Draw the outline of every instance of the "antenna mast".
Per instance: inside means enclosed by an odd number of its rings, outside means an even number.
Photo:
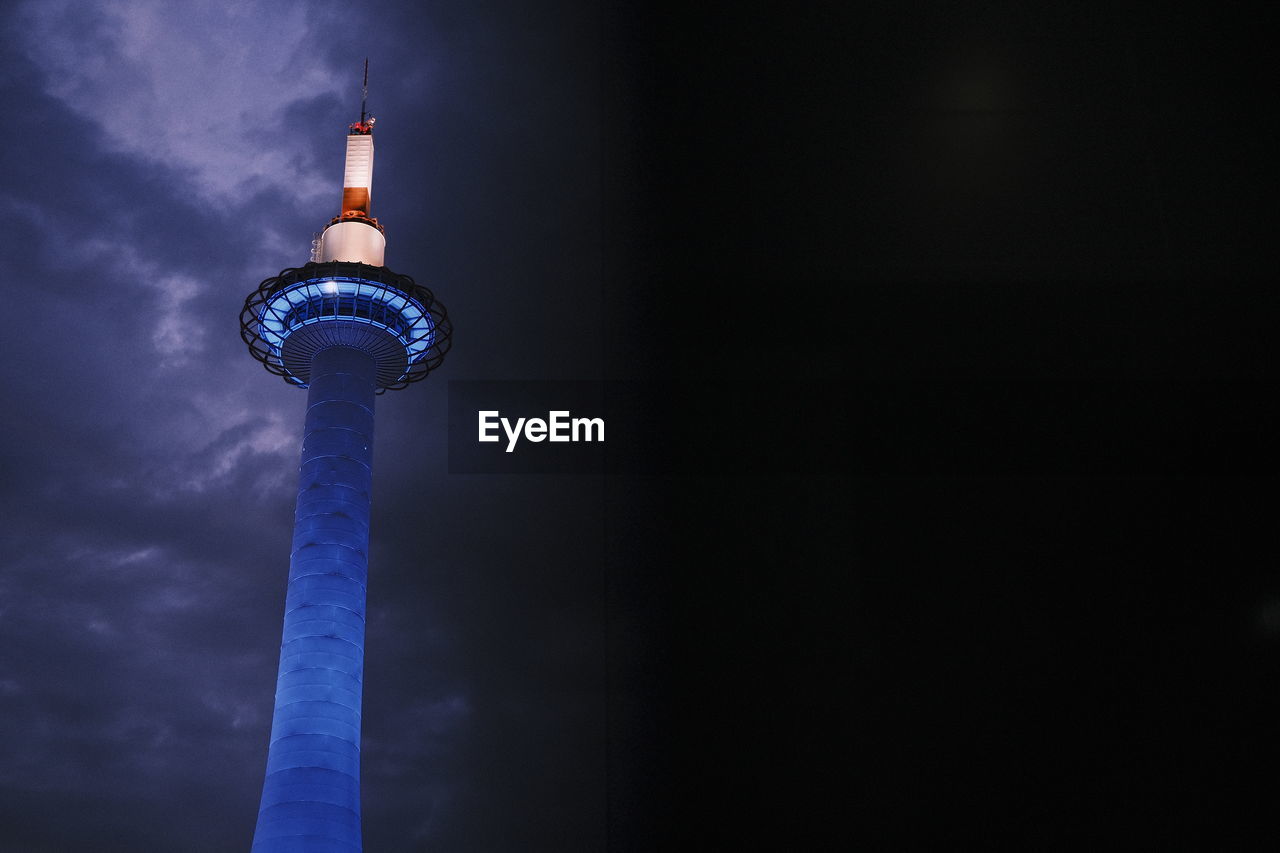
[[[362,101],[360,121],[362,125],[366,123],[366,107],[368,91],[368,65],[369,61],[366,57],[364,65],[364,75],[362,87]]]

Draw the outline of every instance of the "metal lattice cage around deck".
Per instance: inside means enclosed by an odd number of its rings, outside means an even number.
[[[240,316],[241,335],[251,354],[272,373],[299,387],[308,387],[312,356],[329,346],[350,346],[369,353],[376,360],[378,393],[399,389],[422,379],[441,364],[451,344],[452,328],[444,307],[427,288],[417,284],[411,277],[380,267],[354,262],[333,261],[286,269],[276,276],[265,280],[247,298]]]

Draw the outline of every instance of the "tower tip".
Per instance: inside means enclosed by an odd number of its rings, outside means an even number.
[[[368,67],[369,61],[367,56],[364,63],[364,74],[362,86],[362,97],[360,118],[358,122],[349,126],[351,134],[367,134],[371,133],[376,119],[367,115],[368,75]]]

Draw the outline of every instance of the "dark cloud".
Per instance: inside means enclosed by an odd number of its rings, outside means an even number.
[[[244,354],[235,323],[244,296],[261,279],[307,260],[310,239],[337,205],[344,128],[357,106],[360,59],[371,55],[371,105],[382,120],[375,205],[388,230],[391,266],[431,283],[467,331],[444,377],[413,389],[414,400],[380,398],[364,748],[365,822],[369,849],[538,847],[538,839],[572,827],[582,849],[598,848],[602,811],[593,794],[602,748],[598,529],[592,487],[580,481],[451,479],[444,470],[445,378],[574,375],[594,358],[597,279],[598,241],[586,216],[597,207],[591,18],[571,22],[445,7],[426,13],[392,4],[196,4],[177,16],[163,3],[27,4],[10,11],[5,27],[25,48],[7,59],[3,102],[32,134],[8,137],[3,290],[11,323],[0,347],[4,456],[0,702],[6,721],[2,765],[4,850],[227,850],[248,848],[266,755],[304,395],[265,373]],[[514,811],[502,780],[525,786],[549,776],[564,780]],[[585,532],[570,549],[560,543],[565,518],[582,518]],[[506,334],[512,347],[479,347]]]

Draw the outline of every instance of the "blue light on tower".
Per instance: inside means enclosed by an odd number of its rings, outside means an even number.
[[[374,406],[375,396],[425,378],[445,358],[452,330],[444,308],[428,289],[385,267],[383,227],[370,215],[374,119],[367,120],[362,106],[361,122],[351,125],[348,137],[342,213],[333,219],[317,243],[312,262],[265,280],[246,300],[240,319],[241,335],[255,359],[288,383],[309,389],[273,721],[262,796],[252,853],[359,853],[362,849],[360,814],[360,732]]]

